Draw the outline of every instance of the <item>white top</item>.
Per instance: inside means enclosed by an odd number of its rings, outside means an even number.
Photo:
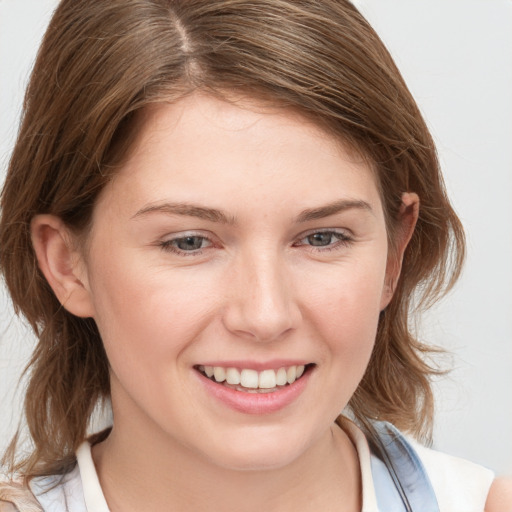
[[[427,472],[438,501],[440,512],[484,512],[485,501],[494,477],[493,472],[474,463],[426,448],[413,441],[412,442]],[[42,484],[48,485],[48,479],[36,479],[31,482],[31,488],[42,506],[45,512],[110,512],[97,475],[91,453],[91,445],[85,441],[77,451],[77,465],[73,471],[63,477],[62,483],[47,492],[43,492]],[[363,512],[393,512],[389,510],[379,510],[372,473],[372,461],[375,468],[375,458],[371,456],[365,434],[354,424],[346,419],[343,423],[343,428],[352,441],[357,451],[361,468]]]

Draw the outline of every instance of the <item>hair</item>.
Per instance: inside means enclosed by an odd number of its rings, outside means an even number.
[[[430,378],[437,370],[428,360],[434,349],[419,342],[410,330],[410,316],[418,303],[428,307],[452,286],[459,275],[464,257],[464,232],[447,198],[433,141],[415,103],[389,53],[367,21],[348,0],[63,0],[55,11],[38,54],[25,98],[22,121],[1,198],[0,265],[17,313],[23,313],[39,339],[27,369],[29,377],[24,409],[34,451],[19,458],[15,437],[4,459],[10,469],[31,476],[66,472],[74,463],[74,451],[87,435],[87,426],[94,408],[109,399],[109,365],[94,319],[74,317],[60,304],[39,269],[31,242],[30,223],[35,214],[47,213],[59,216],[75,233],[86,233],[97,196],[127,157],[137,132],[139,114],[151,104],[175,101],[197,90],[229,99],[232,91],[298,112],[364,156],[375,171],[390,234],[396,228],[403,191],[417,192],[421,201],[418,223],[404,256],[402,270],[393,299],[379,319],[376,342],[369,366],[348,406],[362,425],[374,419],[387,420],[404,430],[420,436],[431,429],[433,406]]]

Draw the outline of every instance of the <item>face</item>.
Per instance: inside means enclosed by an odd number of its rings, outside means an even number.
[[[333,421],[350,399],[365,371],[373,347],[379,314],[389,300],[387,289],[387,236],[381,202],[373,174],[367,165],[322,131],[295,114],[264,108],[248,101],[235,105],[197,94],[172,105],[160,105],[148,113],[130,159],[103,192],[95,208],[83,266],[83,282],[110,361],[115,428],[151,439],[160,438],[226,468],[280,467],[298,458],[327,436]]]

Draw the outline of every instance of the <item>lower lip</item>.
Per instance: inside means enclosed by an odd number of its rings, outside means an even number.
[[[215,382],[198,372],[201,381],[208,393],[232,409],[236,411],[248,414],[260,415],[273,413],[283,409],[294,402],[303,393],[312,372],[311,369],[300,378],[293,383],[282,388],[277,391],[266,393],[252,393],[236,390]]]

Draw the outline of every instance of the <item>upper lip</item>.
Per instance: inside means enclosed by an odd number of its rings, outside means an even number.
[[[258,371],[268,370],[270,369],[277,370],[284,367],[307,365],[312,363],[311,361],[295,359],[276,359],[265,361],[243,360],[232,360],[228,361],[224,360],[210,360],[202,362],[194,366],[205,366],[231,368],[252,369]]]

